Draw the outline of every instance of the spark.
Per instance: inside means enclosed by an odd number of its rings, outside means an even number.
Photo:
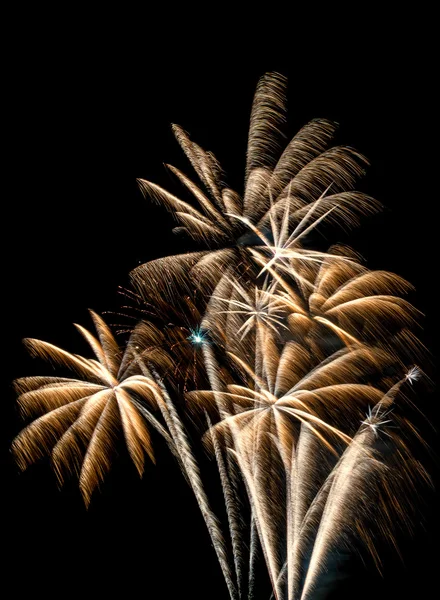
[[[405,379],[411,384],[412,384],[420,379],[422,375],[421,370],[416,366],[412,366],[408,371],[405,376]]]
[[[208,342],[207,334],[208,333],[204,331],[199,327],[196,328],[191,330],[190,331],[190,335],[186,338],[195,346],[200,346]]]
[[[390,419],[384,419],[391,411],[385,413],[379,414],[379,409],[369,407],[367,415],[365,420],[361,421],[361,424],[368,426],[372,431],[375,437],[377,437],[383,426],[393,421]],[[389,435],[387,432],[383,432],[387,435]]]

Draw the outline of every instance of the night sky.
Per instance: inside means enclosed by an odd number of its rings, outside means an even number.
[[[438,190],[435,137],[438,130],[430,57],[421,50],[415,56],[409,46],[369,61],[368,52],[353,67],[343,56],[324,59],[312,70],[301,64],[293,50],[281,60],[255,59],[216,60],[206,69],[194,58],[168,60],[156,53],[132,75],[116,76],[111,68],[77,68],[74,56],[60,73],[47,64],[40,69],[30,59],[27,76],[32,93],[21,99],[11,144],[12,166],[9,174],[13,189],[6,201],[10,215],[3,223],[4,231],[14,231],[3,252],[4,312],[2,445],[3,493],[3,568],[16,597],[64,598],[65,589],[78,598],[103,598],[112,593],[124,598],[227,598],[227,593],[196,503],[171,458],[159,449],[157,468],[148,466],[142,482],[123,454],[87,512],[73,483],[60,492],[46,460],[20,475],[7,450],[22,424],[15,408],[11,381],[18,376],[50,373],[51,367],[28,357],[20,341],[25,337],[37,337],[81,354],[86,347],[71,323],[91,326],[87,310],[116,311],[124,302],[117,289],[128,284],[128,272],[143,261],[186,250],[185,242],[172,234],[173,221],[164,210],[146,201],[136,186],[135,177],[147,178],[178,194],[180,187],[162,165],[169,162],[191,175],[191,169],[170,130],[170,122],[182,125],[201,146],[215,152],[233,188],[242,189],[248,122],[254,87],[263,72],[274,69],[289,77],[289,120],[286,132],[291,136],[312,117],[335,119],[340,125],[338,141],[358,149],[372,164],[359,187],[384,203],[386,210],[353,233],[350,243],[362,253],[370,267],[388,269],[408,279],[418,290],[413,302],[425,315],[421,337],[435,355],[439,349],[433,328],[437,325],[438,302],[434,287],[437,278]],[[430,586],[436,582],[438,525],[437,496],[426,492],[425,524],[416,527],[414,539],[402,541],[403,564],[384,550],[385,579],[354,562],[334,598],[400,598],[427,597]],[[440,425],[434,392],[420,400],[430,422]],[[426,429],[433,447],[438,437]]]

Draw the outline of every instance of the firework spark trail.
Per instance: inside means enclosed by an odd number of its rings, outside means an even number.
[[[257,529],[253,512],[252,511],[250,521],[250,532],[249,555],[249,566],[248,589],[248,600],[250,600],[254,597],[255,581],[255,570],[257,561],[258,541],[257,533]]]
[[[213,306],[208,305],[206,325],[209,325],[209,320],[219,314],[227,313],[229,317],[234,317],[227,322],[226,339],[231,338],[237,330],[241,336],[241,340],[253,330],[256,337],[255,346],[255,388],[258,392],[258,382],[267,367],[267,361],[265,360],[264,341],[266,337],[266,329],[272,327],[270,312],[269,292],[264,284],[262,290],[255,288],[254,296],[249,295],[244,288],[228,276],[223,278],[219,283],[216,289],[221,289],[225,287],[225,282],[230,291],[231,297],[212,294]],[[253,594],[257,545],[256,541],[256,516],[251,515],[250,530],[250,544],[248,590],[248,595],[250,599]],[[213,390],[222,389],[218,381],[212,352],[210,348],[205,346],[204,349],[207,368]],[[220,416],[224,418],[228,416],[222,405],[222,396],[218,394],[215,397]],[[254,473],[258,466],[258,460],[256,444],[256,439],[253,441],[253,467]],[[227,302],[232,308],[227,311],[216,311],[219,301],[220,305]],[[240,317],[246,319],[244,323],[240,323]],[[239,300],[234,299],[234,294],[238,295]],[[277,314],[276,308],[271,314]]]
[[[360,489],[364,489],[365,484],[372,472],[376,469],[383,468],[383,464],[376,460],[369,452],[372,434],[364,429],[350,444],[336,468],[335,473],[321,520],[301,596],[302,600],[310,597],[315,586],[318,575],[323,567],[324,561],[331,544],[341,533],[350,515],[350,508]]]
[[[251,298],[247,292],[240,285],[229,279],[233,293],[237,291],[241,301],[213,295],[221,302],[228,302],[232,308],[227,311],[231,315],[243,316],[246,320],[238,329],[238,334],[242,333],[242,340],[252,329],[256,334],[255,371],[255,390],[258,391],[261,378],[265,375],[271,383],[272,392],[274,384],[275,374],[271,368],[271,361],[267,359],[268,352],[266,346],[271,337],[265,335],[268,329],[276,330],[271,321],[278,322],[283,326],[278,315],[275,319],[271,314],[271,292],[264,283],[262,290],[255,289],[255,297]],[[256,562],[256,533],[258,516],[251,516],[249,578],[249,598],[253,593],[255,560]],[[254,436],[252,454],[252,468],[254,485],[259,479],[257,475],[259,467],[257,440],[258,436]],[[268,529],[268,525],[273,519],[273,515],[268,515],[267,508],[263,523],[260,523],[260,531],[263,528]],[[274,551],[270,548],[263,549],[267,557]],[[238,323],[234,320],[230,331],[237,330]],[[277,315],[276,307],[273,308],[272,315]],[[266,485],[265,494],[269,491]],[[262,543],[265,544],[265,538],[262,538]],[[248,488],[251,485],[248,478]],[[258,489],[257,493],[263,491]]]
[[[178,450],[182,464],[201,511],[203,517],[211,538],[228,590],[231,600],[237,599],[237,592],[233,581],[228,559],[226,547],[218,520],[209,506],[209,502],[202,482],[198,465],[192,451],[182,422],[166,389],[157,374],[153,373],[164,398],[173,424],[173,434],[175,445]]]
[[[224,496],[230,534],[232,544],[238,591],[241,597],[242,591],[241,587],[244,567],[243,560],[244,552],[242,539],[240,534],[242,529],[240,522],[240,510],[239,501],[236,494],[236,490],[238,484],[237,480],[236,467],[229,453],[226,454],[226,465],[223,464],[223,457],[217,439],[216,433],[211,430],[211,436],[214,446],[216,459],[218,464],[222,487]],[[229,416],[223,405],[220,395],[215,393],[223,391],[224,387],[221,382],[218,376],[218,369],[212,349],[208,342],[201,345],[202,347],[207,371],[212,390],[214,391],[215,403],[219,414],[223,418]]]
[[[279,567],[276,556],[277,552],[277,544],[270,527],[270,521],[266,512],[266,508],[263,504],[262,500],[264,492],[259,485],[258,470],[258,466],[259,462],[255,460],[257,472],[253,473],[254,463],[252,453],[249,457],[249,451],[242,447],[240,441],[240,437],[235,430],[235,426],[233,424],[231,428],[234,432],[234,445],[238,450],[229,450],[237,457],[237,462],[243,475],[246,485],[254,517],[256,528],[258,532],[261,545],[265,558],[276,599],[282,600],[282,590],[278,584],[279,574]],[[259,435],[259,428],[257,423],[257,427],[256,435]]]
[[[291,535],[288,539],[289,543],[287,558],[288,574],[288,598],[295,598],[300,576],[300,559],[301,527],[308,509],[313,499],[313,484],[316,477],[317,466],[314,457],[319,455],[316,437],[307,423],[302,423],[296,447],[292,454],[292,471],[289,488],[290,492],[288,499],[292,502],[287,504],[287,509],[290,519],[292,530]]]
[[[380,460],[380,456],[375,449],[375,443],[380,431],[391,421],[383,418],[381,414],[387,414],[394,401],[395,397],[406,378],[396,383],[375,406],[361,426],[330,475],[329,480],[329,487],[315,540],[310,561],[301,595],[301,600],[306,600],[311,597],[319,576],[322,571],[331,546],[339,539],[344,536],[346,530],[355,519],[354,512],[364,504],[368,488],[374,486],[375,479],[383,477],[388,469],[386,463]],[[388,435],[385,428],[383,434]]]
[[[212,428],[212,424],[207,414],[206,416],[216,459],[224,497],[232,546],[238,593],[240,599],[243,594],[242,589],[243,567],[243,555],[241,535],[240,518],[240,513],[236,493],[230,481],[230,475],[231,469],[228,470],[227,464],[224,459],[220,443],[218,441],[216,432]]]

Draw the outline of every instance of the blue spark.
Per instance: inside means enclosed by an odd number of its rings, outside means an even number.
[[[191,332],[187,339],[192,343],[195,345],[202,345],[202,344],[207,342],[206,334],[207,333],[202,331],[200,327],[195,328],[197,329],[191,330],[190,329]]]

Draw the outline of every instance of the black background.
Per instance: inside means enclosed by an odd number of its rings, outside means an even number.
[[[55,48],[49,46],[36,56],[29,52],[10,88],[12,134],[8,145],[10,190],[4,202],[3,296],[7,306],[3,311],[3,414],[2,459],[5,506],[2,511],[5,582],[15,597],[104,597],[118,593],[122,598],[226,598],[226,591],[198,509],[181,476],[165,452],[159,452],[157,468],[149,467],[141,482],[123,456],[87,512],[73,484],[60,492],[45,461],[20,475],[7,452],[12,439],[22,425],[15,408],[11,380],[22,375],[49,373],[50,367],[28,358],[20,342],[23,337],[37,337],[79,353],[86,349],[71,323],[91,324],[86,309],[115,310],[123,303],[116,286],[128,284],[128,272],[141,262],[185,249],[171,232],[172,220],[164,211],[144,200],[134,180],[142,176],[177,192],[178,188],[161,163],[172,163],[190,174],[190,168],[171,133],[170,122],[181,124],[201,146],[213,151],[223,166],[233,187],[241,191],[250,105],[257,80],[267,70],[278,70],[289,77],[289,135],[293,134],[312,117],[326,117],[340,122],[339,140],[358,149],[370,159],[371,167],[360,187],[382,201],[388,209],[353,236],[353,245],[362,252],[371,268],[386,268],[406,277],[417,287],[416,306],[425,313],[422,337],[434,354],[439,346],[433,330],[436,325],[438,164],[437,141],[438,134],[432,49],[422,35],[417,43],[405,37],[372,56],[369,46],[361,52],[355,40],[329,55],[324,44],[316,61],[307,45],[284,50],[275,61],[246,51],[227,60],[196,48],[183,56],[177,46],[171,60],[163,54],[165,41],[144,52],[146,60],[137,67],[118,61],[118,51],[104,68],[99,50],[89,59],[71,52],[58,66]],[[408,598],[428,596],[436,581],[438,522],[435,494],[426,493],[425,525],[417,527],[414,538],[402,542],[403,563],[385,553],[384,579],[361,567],[338,590],[338,598]],[[434,394],[423,407],[432,423],[439,424]],[[367,42],[374,46],[374,31]],[[437,435],[429,434],[434,446]]]

